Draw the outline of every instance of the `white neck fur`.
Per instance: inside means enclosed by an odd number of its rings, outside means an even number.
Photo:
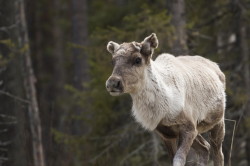
[[[143,86],[140,91],[135,94],[131,94],[133,102],[133,106],[132,111],[135,118],[143,127],[149,130],[154,130],[164,117],[170,122],[174,122],[175,119],[180,112],[182,107],[183,107],[181,103],[183,103],[179,98],[179,91],[171,84],[166,83],[163,79],[162,74],[158,69],[153,61],[151,61],[149,66],[145,73],[145,77]],[[164,73],[164,76],[171,77],[171,71],[165,71],[170,73]]]

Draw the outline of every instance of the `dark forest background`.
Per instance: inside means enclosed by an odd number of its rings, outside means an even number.
[[[143,129],[135,122],[130,112],[132,103],[129,96],[113,97],[106,92],[105,82],[112,70],[111,61],[111,56],[106,50],[106,44],[111,40],[120,43],[127,41],[141,41],[153,32],[157,34],[160,43],[155,55],[162,52],[167,52],[177,55],[201,55],[218,63],[227,78],[227,100],[226,119],[236,120],[236,125],[234,130],[234,121],[226,120],[226,135],[224,144],[225,162],[229,166],[229,157],[233,132],[235,133],[231,159],[233,166],[245,166],[250,165],[250,77],[249,69],[250,45],[250,0],[110,0],[0,0],[0,165],[7,166],[100,166],[146,166],[169,165],[168,155],[158,136]]]

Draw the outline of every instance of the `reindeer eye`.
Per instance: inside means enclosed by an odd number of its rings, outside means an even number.
[[[142,60],[141,59],[140,57],[137,57],[134,62],[134,64],[139,65],[140,65]]]

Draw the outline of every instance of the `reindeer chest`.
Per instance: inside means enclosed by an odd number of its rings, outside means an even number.
[[[163,119],[167,119],[168,125],[174,125],[175,123],[175,119],[178,115],[178,111],[177,111],[173,108],[169,107],[172,103],[168,100],[167,96],[162,95],[158,94],[157,95],[153,93],[144,93],[139,96],[133,98],[133,106],[132,111],[135,118],[137,122],[138,122],[145,128],[149,130],[154,130],[160,123]]]

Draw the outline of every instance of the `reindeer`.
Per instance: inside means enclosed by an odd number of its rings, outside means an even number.
[[[112,54],[112,61],[114,66],[112,74],[106,82],[107,91],[113,96],[117,96],[127,92],[131,95],[133,103],[132,112],[136,120],[146,129],[152,131],[156,131],[162,138],[166,145],[173,162],[173,166],[185,166],[187,155],[191,147],[197,151],[202,156],[200,165],[206,165],[208,162],[210,149],[212,152],[212,157],[215,166],[224,166],[224,157],[222,151],[222,144],[225,133],[224,117],[225,105],[225,77],[216,63],[199,56],[183,56],[175,57],[172,55],[164,53],[158,56],[156,60],[152,60],[152,56],[154,49],[158,47],[158,40],[156,34],[153,33],[141,42],[133,42],[120,44],[110,41],[107,46],[107,50]],[[210,132],[210,144],[200,135],[206,132]]]

